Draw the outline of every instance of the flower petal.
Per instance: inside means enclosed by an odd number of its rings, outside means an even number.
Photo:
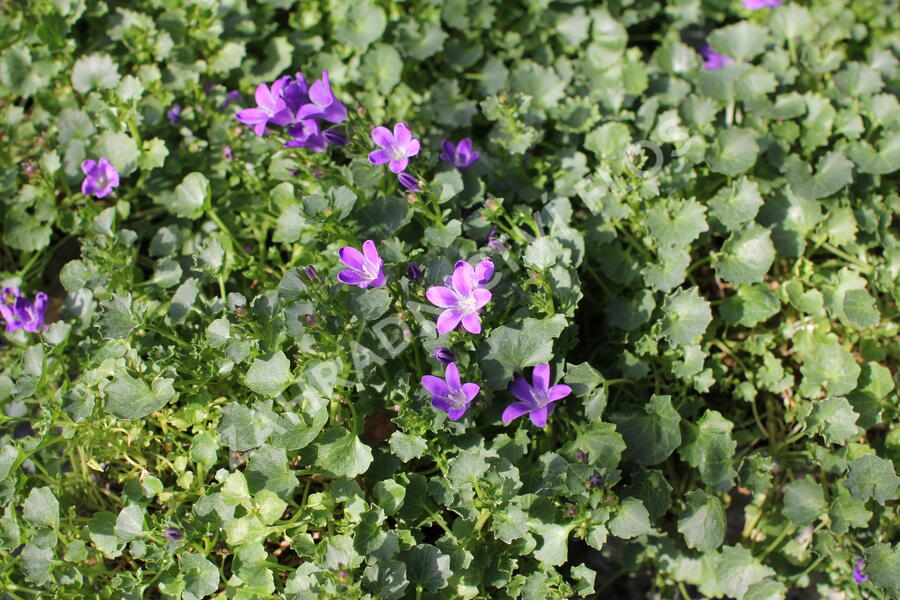
[[[383,149],[379,149],[369,153],[368,158],[369,162],[374,165],[382,165],[388,163],[391,159],[391,155],[388,150]]]
[[[385,284],[386,278],[385,274],[380,267],[376,278],[371,281],[368,285],[374,287],[380,288]]]
[[[424,375],[421,380],[423,387],[435,397],[446,399],[450,392],[451,391],[444,380],[438,377],[431,375]]]
[[[547,390],[549,386],[550,376],[550,370],[549,365],[538,365],[534,367],[532,374],[532,380],[534,389],[539,390]]]
[[[449,288],[442,286],[433,286],[426,291],[426,296],[428,300],[437,306],[443,308],[449,308],[454,307],[458,304],[458,299],[455,293]]]
[[[362,283],[363,279],[361,275],[356,271],[350,270],[342,270],[337,277],[340,282],[351,285],[358,285]]]
[[[405,170],[408,164],[408,158],[404,157],[404,158],[398,160],[394,160],[390,161],[389,166],[390,171],[396,174],[401,172]]]
[[[462,389],[467,399],[467,403],[473,400],[480,390],[480,386],[474,383],[466,383],[462,385]]]
[[[449,160],[446,162],[452,162],[452,158],[449,158],[454,156],[456,152],[455,148],[452,142],[448,140],[444,140],[442,143],[442,148],[443,152],[442,156],[447,155]]]
[[[460,408],[453,410],[448,411],[448,418],[453,421],[455,421],[462,417],[469,407],[467,403],[466,405]]]
[[[482,328],[479,313],[468,313],[462,319],[462,324],[464,329],[470,333],[475,334],[481,334]]]
[[[467,156],[471,154],[472,150],[472,140],[469,138],[465,138],[461,140],[457,146],[456,151],[459,155],[460,154]]]
[[[82,163],[81,168],[85,175],[90,175],[96,166],[97,162],[91,159],[87,159]]]
[[[492,261],[486,259],[479,262],[475,269],[475,275],[480,286],[488,282],[492,277],[494,273],[494,265]]]
[[[435,396],[433,396],[431,400],[432,405],[437,409],[449,413],[451,409],[451,405],[447,399]]]
[[[529,404],[533,402],[532,387],[523,377],[519,376],[507,386],[508,391],[515,397],[520,400]]]
[[[548,417],[548,406],[543,407],[530,413],[529,416],[533,424],[539,427],[545,427]]]
[[[514,402],[507,406],[502,415],[502,419],[503,423],[508,424],[513,420],[531,411],[532,407],[530,405],[523,402]]]
[[[378,145],[383,148],[388,148],[394,144],[394,137],[388,128],[380,126],[373,129],[371,133],[372,140]]]
[[[455,290],[460,296],[467,297],[471,296],[473,287],[475,287],[475,275],[473,267],[466,261],[459,265],[459,263],[452,276],[453,286]]]
[[[453,362],[447,365],[445,372],[445,378],[448,386],[451,390],[460,389],[461,387],[461,383],[458,368]]]
[[[551,402],[559,400],[571,394],[572,390],[568,385],[561,384],[557,384],[548,389],[548,397]]]
[[[475,304],[476,308],[481,308],[487,304],[491,300],[492,296],[492,292],[482,288],[480,288],[473,291],[472,295],[475,300]]]
[[[347,246],[339,249],[339,258],[344,264],[352,269],[361,270],[365,262],[365,258],[361,252],[355,248]]]
[[[454,309],[451,308],[444,311],[439,316],[436,322],[437,331],[441,334],[446,334],[453,330],[459,323],[462,317],[460,313]]]
[[[368,261],[374,265],[378,265],[383,264],[383,261],[381,260],[376,248],[374,241],[368,240],[363,243],[362,247],[365,257]]]
[[[412,135],[405,123],[399,122],[394,126],[393,138],[395,145],[404,148],[408,147],[412,139]]]
[[[420,147],[420,143],[418,139],[413,139],[408,143],[406,153],[409,158],[415,156],[419,153]]]

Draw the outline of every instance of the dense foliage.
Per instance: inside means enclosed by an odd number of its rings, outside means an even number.
[[[718,0],[616,0],[604,6],[573,0],[263,0],[140,1],[29,0],[0,5],[0,200],[3,210],[0,280],[6,330],[0,349],[0,587],[8,598],[349,598],[688,598],[785,599],[793,590],[833,599],[900,597],[900,408],[897,401],[900,177],[900,11],[880,0],[801,2]]]

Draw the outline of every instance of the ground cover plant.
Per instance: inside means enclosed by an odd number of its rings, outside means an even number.
[[[37,0],[0,5],[0,185],[3,219],[0,253],[0,589],[8,598],[464,599],[632,598],[900,598],[900,412],[897,400],[900,176],[900,16],[894,5],[873,1],[694,0],[589,2],[536,0],[97,1]]]

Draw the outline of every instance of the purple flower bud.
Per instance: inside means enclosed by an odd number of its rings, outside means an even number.
[[[422,276],[422,270],[420,266],[415,262],[413,261],[408,264],[406,272],[407,277],[414,281],[418,281]]]
[[[176,125],[180,123],[180,115],[182,111],[182,107],[180,105],[176,105],[167,112],[167,116],[171,123]]]
[[[493,251],[503,254],[507,250],[506,246],[499,238],[496,233],[496,229],[492,229],[489,233],[487,246]]]
[[[862,571],[865,567],[865,563],[861,557],[857,557],[854,561],[856,564],[853,569],[853,573],[852,574],[854,579],[857,584],[862,584],[868,580],[868,575],[863,574]]]
[[[312,314],[304,314],[303,317],[304,323],[309,326],[316,324],[317,320],[316,316]]]
[[[213,81],[209,81],[204,84],[203,88],[205,95],[209,96],[212,92],[213,88],[217,85],[217,83]]]
[[[165,529],[164,535],[168,540],[173,541],[179,541],[183,539],[184,533],[180,530],[172,527]]]
[[[242,248],[248,253],[252,253],[254,249],[253,246],[249,245],[246,245]]]
[[[571,506],[567,508],[567,513],[569,517],[574,517],[577,515],[577,511],[576,507],[572,506]]]
[[[594,473],[594,474],[590,476],[588,483],[591,488],[596,488],[601,486],[603,479],[598,473]]]
[[[30,176],[35,174],[37,172],[37,168],[34,162],[30,160],[26,160],[22,162],[22,168],[25,173]]]
[[[418,180],[413,176],[404,172],[400,172],[397,176],[400,183],[407,189],[413,192],[417,192],[421,191],[421,187],[418,184]]]
[[[322,178],[322,172],[317,168],[313,170],[312,174],[313,178],[318,179]]]
[[[233,149],[229,146],[226,145],[223,149],[223,156],[228,160],[233,160],[234,158]]]
[[[246,313],[246,306],[242,305],[236,305],[233,310],[235,314],[236,315],[240,317],[240,316],[244,316]]]
[[[318,280],[318,274],[316,269],[313,265],[309,265],[303,268],[303,272],[307,280],[314,282]]]
[[[585,463],[587,460],[587,455],[583,450],[579,449],[576,452],[576,459],[578,463]]]
[[[442,364],[446,365],[457,361],[457,355],[449,349],[445,347],[437,347],[432,351],[431,356]]]

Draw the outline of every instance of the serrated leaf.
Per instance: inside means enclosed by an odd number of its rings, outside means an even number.
[[[716,142],[709,150],[707,160],[712,171],[729,176],[735,176],[752,168],[756,162],[759,152],[759,148],[755,134],[752,130],[739,128],[731,128],[718,131]]]
[[[687,246],[692,242],[702,233],[708,230],[706,219],[706,207],[693,199],[688,199],[671,205],[668,210],[661,206],[651,208],[647,213],[644,220],[656,242],[661,246]]]
[[[103,390],[106,398],[105,411],[121,419],[130,420],[143,418],[162,408],[177,396],[172,386],[174,379],[161,377],[154,380],[152,388],[140,379],[132,377],[126,373],[122,373],[114,378]]]
[[[762,281],[775,259],[775,248],[771,240],[770,231],[764,227],[754,224],[733,233],[722,247],[721,253],[717,254],[713,263],[717,275],[724,280],[734,284],[748,284]]]
[[[432,592],[445,588],[452,573],[450,566],[450,556],[443,553],[434,546],[429,544],[418,544],[397,556],[406,564],[407,576],[410,583]]]
[[[373,460],[372,450],[367,445],[362,443],[357,436],[352,434],[345,428],[338,426],[325,429],[311,446],[315,452],[314,466],[330,476],[352,478],[366,472]]]
[[[117,518],[114,529],[114,533],[121,543],[126,543],[143,535],[144,513],[140,506],[134,504],[130,504],[121,510]]]
[[[686,495],[686,508],[679,518],[677,528],[683,536],[688,547],[704,553],[718,548],[724,541],[726,529],[726,520],[724,508],[718,498],[707,494],[701,490],[693,490]]]
[[[840,151],[834,151],[827,154],[818,161],[815,175],[812,175],[811,167],[795,157],[788,162],[786,177],[792,189],[796,194],[811,199],[817,199],[832,195],[848,184],[852,182],[852,171],[853,165]]]
[[[626,413],[616,413],[610,418],[616,424],[626,443],[624,457],[644,465],[658,464],[667,458],[681,443],[681,434],[679,426],[681,417],[671,404],[671,397],[654,395],[642,410],[636,409]]]
[[[721,189],[709,203],[710,213],[715,217],[729,230],[736,230],[743,224],[754,219],[763,204],[763,200],[760,194],[757,182],[743,176],[734,185]]]
[[[651,529],[648,511],[640,500],[635,498],[626,498],[619,507],[615,515],[608,525],[609,531],[614,535],[623,539],[630,539],[646,533]]]
[[[550,362],[552,358],[553,340],[558,337],[566,325],[565,319],[559,314],[552,318],[543,320],[527,318],[515,326],[504,325],[493,329],[478,349],[479,361],[485,374],[489,389],[496,390],[505,389],[516,372],[521,373],[527,367]]]
[[[245,378],[245,385],[256,393],[267,396],[278,396],[292,380],[290,362],[283,352],[279,351],[266,357],[259,357],[254,360],[247,372]]]
[[[900,591],[900,544],[895,544],[892,548],[889,544],[881,543],[867,548],[864,552],[866,566],[865,571],[875,585],[897,592]]]
[[[829,398],[813,402],[811,412],[804,420],[806,428],[806,434],[810,436],[820,434],[828,445],[836,444],[842,445],[856,435],[858,430],[856,423],[859,417],[845,397],[830,397]]]
[[[864,289],[849,289],[844,293],[843,311],[847,318],[853,323],[861,327],[868,327],[877,325],[881,318],[880,312],[872,296]]]
[[[97,325],[103,339],[123,339],[128,337],[141,323],[132,310],[132,298],[130,294],[124,295],[114,294],[111,300],[99,302],[102,309]]]
[[[187,552],[179,555],[179,567],[185,583],[185,588],[182,596],[183,600],[202,600],[217,590],[219,586],[220,577],[218,568],[200,554]]]
[[[849,473],[845,484],[854,499],[864,501],[873,498],[882,506],[888,501],[896,499],[900,478],[896,474],[892,462],[873,455],[866,455],[849,463]]]
[[[825,513],[827,506],[822,486],[808,477],[793,481],[785,489],[782,512],[785,516],[798,525],[802,526],[811,524]]]
[[[836,343],[820,343],[815,347],[810,355],[804,358],[804,362],[801,368],[805,384],[816,386],[824,386],[829,393],[836,395],[846,394],[855,388],[861,369],[859,365],[850,353],[843,347]]]
[[[38,488],[32,488],[23,505],[23,518],[33,525],[40,527],[49,527],[57,530],[59,523],[59,503],[52,490],[48,487],[42,487]]]
[[[704,482],[716,491],[726,491],[733,486],[734,479],[737,474],[732,464],[737,444],[731,434],[734,424],[717,411],[708,409],[696,425],[686,423],[686,433],[683,444],[679,451],[685,462],[698,469]]]
[[[775,575],[774,570],[761,564],[759,560],[753,556],[749,549],[738,546],[731,546],[723,549],[716,563],[716,577],[723,593],[739,600],[743,600],[744,596],[752,585]]]
[[[664,316],[661,334],[674,344],[679,345],[685,345],[693,343],[698,336],[705,332],[707,327],[712,320],[712,314],[709,302],[704,298],[700,297],[698,288],[694,287],[687,290],[680,290],[666,297],[663,307]]]

